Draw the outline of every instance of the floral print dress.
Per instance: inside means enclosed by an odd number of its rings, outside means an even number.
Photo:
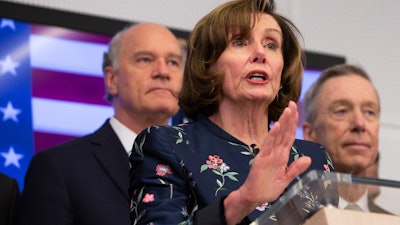
[[[227,133],[208,119],[200,115],[195,122],[174,126],[152,126],[141,132],[137,137],[134,144],[134,148],[130,157],[131,167],[130,175],[131,213],[132,224],[191,224],[196,212],[220,200],[234,190],[238,189],[244,182],[258,149],[254,146],[249,146]],[[331,160],[325,149],[320,145],[309,141],[295,140],[290,156],[288,164],[306,154],[312,158],[312,164],[307,170],[318,170],[333,171]],[[262,214],[270,206],[268,202],[256,208],[248,217],[252,221]]]

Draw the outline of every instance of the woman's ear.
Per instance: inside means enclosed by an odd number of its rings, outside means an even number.
[[[116,96],[118,93],[118,85],[117,87],[118,82],[118,78],[117,73],[111,66],[108,66],[104,68],[104,78],[105,86],[107,90],[107,92],[111,94],[112,96]]]

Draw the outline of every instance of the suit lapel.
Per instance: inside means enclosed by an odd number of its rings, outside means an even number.
[[[98,130],[94,134],[92,140],[93,143],[98,146],[93,152],[99,163],[106,173],[122,193],[128,200],[129,176],[129,158],[126,152],[116,134],[107,120],[105,124]]]
[[[371,199],[369,199],[368,202],[369,208],[371,213],[372,212],[384,214],[393,214],[391,213],[388,211],[387,211],[374,203],[375,202]]]

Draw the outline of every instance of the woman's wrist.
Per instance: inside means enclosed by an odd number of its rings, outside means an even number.
[[[246,202],[246,198],[242,198],[239,191],[237,190],[232,192],[223,200],[223,205],[224,209],[223,211],[225,216],[225,220],[227,225],[233,225],[240,224],[244,218],[256,208],[256,206],[253,207],[251,202]]]

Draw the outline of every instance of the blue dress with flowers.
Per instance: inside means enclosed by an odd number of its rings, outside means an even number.
[[[254,146],[249,146],[227,133],[204,116],[199,116],[195,122],[174,126],[152,126],[142,131],[136,138],[130,161],[132,166],[130,171],[131,181],[130,189],[131,201],[131,214],[132,224],[193,224],[194,218],[198,221],[208,221],[203,224],[211,224],[210,220],[217,220],[221,218],[196,218],[198,212],[217,202],[234,190],[238,189],[244,182],[248,174],[256,153]],[[332,163],[325,149],[317,143],[296,139],[292,148],[288,164],[300,157],[306,155],[311,157],[312,163],[306,172],[310,170],[318,170],[333,171]],[[266,203],[256,208],[248,217],[251,222],[269,208],[270,204]]]

